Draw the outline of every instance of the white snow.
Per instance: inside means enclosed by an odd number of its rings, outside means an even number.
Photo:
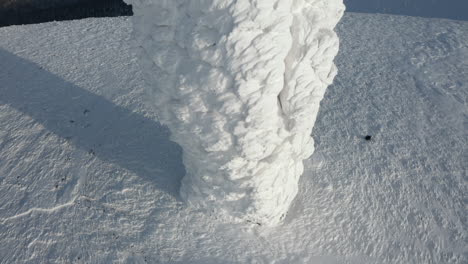
[[[316,148],[314,155],[305,161],[305,171],[299,182],[299,192],[282,225],[272,228],[249,223],[226,224],[200,210],[185,206],[178,193],[184,172],[181,149],[169,140],[169,131],[160,125],[145,91],[142,74],[130,47],[132,22],[126,18],[108,18],[0,28],[0,263],[293,263],[454,263],[463,264],[468,262],[466,202],[468,193],[466,173],[467,169],[468,23],[445,20],[347,13],[337,28],[341,44],[336,63],[340,70],[333,85],[327,89],[313,132]],[[370,143],[362,139],[367,134],[374,136]]]
[[[333,60],[338,51],[338,39],[333,30],[344,12],[344,7],[341,0],[298,0],[292,1],[251,0],[167,1],[155,0],[151,1],[127,0],[134,8],[135,43],[149,90],[149,95],[162,122],[169,127],[172,139],[182,147],[186,175],[182,181],[181,196],[190,204],[216,214],[222,218],[259,223],[265,225],[276,225],[284,218],[297,192],[299,179],[303,172],[303,160],[309,158],[314,149],[311,133],[325,89],[337,74]]]
[[[343,0],[349,12],[365,12],[393,14],[412,16],[417,16],[437,18],[443,18],[463,20],[468,20],[468,1],[464,0],[385,0]]]

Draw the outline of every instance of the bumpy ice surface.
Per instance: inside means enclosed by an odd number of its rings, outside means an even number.
[[[167,1],[155,0],[151,1],[127,0],[134,8],[134,30],[141,63],[152,99],[162,122],[170,128],[171,138],[183,147],[183,160],[187,173],[182,183],[181,196],[192,205],[211,210],[220,215],[265,224],[277,224],[285,215],[298,190],[298,181],[303,172],[303,161],[315,151],[311,133],[326,87],[331,84],[337,72],[333,60],[338,51],[338,39],[333,29],[343,14],[344,8],[341,0],[297,0],[293,1],[249,0]]]

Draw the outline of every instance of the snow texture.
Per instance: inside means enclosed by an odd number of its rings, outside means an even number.
[[[344,2],[349,12],[356,12],[396,14],[410,16],[417,16],[437,18],[444,18],[462,20],[468,20],[468,1],[464,0],[384,0],[345,0]]]
[[[338,38],[333,30],[345,10],[341,0],[297,0],[291,1],[251,0],[207,0],[199,1],[127,0],[133,6],[135,15],[133,19],[136,43],[141,63],[150,92],[149,96],[153,101],[161,120],[171,130],[171,138],[183,148],[183,160],[187,173],[183,180],[180,194],[189,204],[205,209],[231,221],[247,221],[267,225],[276,225],[283,219],[298,191],[298,181],[303,172],[303,160],[311,156],[314,150],[314,144],[311,133],[325,90],[332,82],[337,72],[333,60],[338,52]]]
[[[157,116],[144,95],[146,88],[134,51],[130,46],[132,27],[131,18],[99,18],[0,28],[0,264],[74,263],[235,264],[239,263],[278,264],[468,264],[467,178],[468,112],[468,22],[398,16],[345,13],[337,28],[341,46],[336,61],[339,72],[334,82],[326,91],[313,132],[316,148],[311,158],[304,161],[305,171],[300,180],[298,194],[281,225],[271,228],[250,223],[227,224],[180,201],[178,193],[184,172],[180,146],[168,140],[168,130],[159,124]],[[372,141],[364,141],[365,135],[372,135]]]

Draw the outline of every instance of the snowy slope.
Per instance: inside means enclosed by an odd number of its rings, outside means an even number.
[[[336,62],[339,70],[335,84],[327,90],[313,134],[316,141],[316,152],[306,163],[306,171],[301,179],[299,194],[281,227],[269,228],[252,224],[222,225],[216,219],[183,205],[178,195],[183,170],[180,147],[168,140],[168,131],[157,123],[157,113],[152,113],[144,100],[142,77],[129,46],[131,24],[127,18],[98,19],[0,28],[0,263],[464,263],[468,262],[466,201],[468,193],[466,171],[468,72],[468,22],[377,15],[347,14],[338,28],[342,46]],[[366,133],[374,136],[370,142],[361,139]]]
[[[392,14],[415,16],[438,18],[445,18],[461,20],[468,20],[468,1],[464,0],[385,0],[344,0],[345,3],[349,12],[383,13]]]

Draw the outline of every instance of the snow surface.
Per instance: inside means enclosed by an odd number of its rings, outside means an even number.
[[[468,20],[468,1],[464,0],[388,0],[343,0],[349,12],[356,12],[396,14],[401,15],[417,16],[437,18],[444,18],[462,20]]]
[[[126,18],[108,18],[0,28],[0,263],[375,263],[467,263],[467,175],[468,23],[444,20],[347,13],[337,28],[342,45],[336,62],[340,72],[324,97],[313,133],[316,146],[315,154],[305,162],[305,171],[299,183],[299,193],[281,226],[271,228],[250,223],[224,224],[203,211],[185,206],[177,193],[184,173],[180,148],[169,140],[168,130],[160,125],[146,98],[140,70],[130,47],[131,21]],[[362,140],[368,134],[373,136],[371,141]]]
[[[250,1],[220,0],[195,1],[127,0],[134,10],[135,43],[151,99],[161,122],[169,127],[172,139],[182,147],[186,175],[182,182],[181,197],[190,204],[214,213],[228,221],[248,221],[265,225],[276,225],[283,219],[297,193],[299,179],[303,172],[303,160],[312,156],[314,145],[311,134],[326,87],[331,84],[336,74],[336,67],[332,62],[338,51],[338,38],[333,30],[344,12],[344,7],[341,0]]]

